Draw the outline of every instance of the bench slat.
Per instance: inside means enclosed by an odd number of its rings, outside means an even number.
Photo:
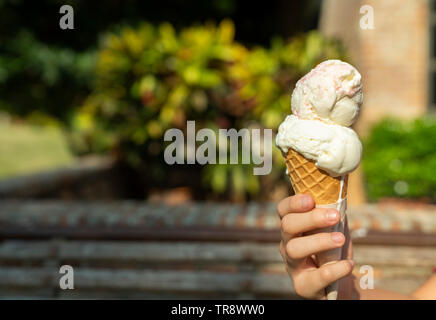
[[[245,242],[235,243],[191,242],[143,242],[137,241],[133,242],[113,241],[36,241],[11,240],[0,243],[0,261],[18,261],[29,262],[50,259],[70,260],[88,262],[102,261],[141,262],[181,263],[185,262],[214,263],[280,263],[282,259],[279,253],[277,244]],[[409,267],[433,267],[436,262],[436,250],[428,247],[355,245],[354,257],[357,264],[386,265]]]

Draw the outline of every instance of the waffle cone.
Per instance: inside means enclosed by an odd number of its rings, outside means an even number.
[[[317,205],[335,203],[347,197],[348,174],[344,177],[342,193],[341,190],[341,177],[332,177],[327,172],[316,167],[314,161],[307,159],[294,150],[290,149],[285,156],[285,163],[287,167],[292,186],[296,194],[310,194]]]

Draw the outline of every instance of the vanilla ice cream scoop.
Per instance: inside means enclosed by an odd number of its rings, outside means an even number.
[[[327,60],[318,65],[298,81],[292,95],[291,103],[293,112],[298,118],[308,120],[319,120],[328,123],[349,126],[353,124],[359,115],[359,110],[363,99],[361,79],[361,75],[354,67],[347,63],[337,60]]]
[[[293,114],[288,116],[280,126],[276,138],[276,144],[285,154],[291,148],[308,159],[314,160],[317,167],[324,170],[333,177],[346,175],[355,169],[359,165],[362,153],[362,145],[357,135],[349,126],[353,124],[358,116],[363,97],[362,92],[361,76],[357,70],[349,64],[338,60],[328,60],[317,66],[298,81],[292,95],[292,108]]]
[[[354,170],[359,165],[362,153],[362,145],[356,133],[350,128],[337,125],[326,124],[316,120],[303,120],[299,119],[294,115],[289,115],[284,122],[280,125],[278,134],[276,138],[276,143],[282,150],[286,154],[290,147],[302,154],[305,158],[314,160],[317,167],[324,170],[334,177],[344,175]]]

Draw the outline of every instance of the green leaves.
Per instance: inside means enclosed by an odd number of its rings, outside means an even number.
[[[207,165],[205,169],[203,178],[205,183],[210,186],[215,193],[221,193],[228,192],[234,200],[244,198],[246,193],[253,195],[260,191],[260,183],[258,177],[253,175],[253,165],[241,165],[219,164],[215,165]]]
[[[434,174],[436,170],[436,150],[433,145],[436,137],[436,120],[431,117],[425,117],[410,122],[388,119],[381,122],[374,128],[364,145],[363,169],[366,175],[368,194],[372,201],[384,197],[405,197],[409,198],[424,197],[436,198],[436,179]]]
[[[327,41],[318,32],[299,36],[287,43],[277,38],[271,48],[256,47],[251,49],[234,41],[234,24],[229,20],[224,20],[218,25],[208,24],[189,27],[178,32],[167,22],[156,27],[146,22],[136,28],[126,27],[115,33],[107,34],[99,50],[93,91],[76,117],[76,129],[83,132],[86,143],[79,143],[81,150],[87,144],[92,152],[96,145],[100,149],[106,144],[108,149],[113,149],[133,166],[140,166],[150,161],[157,163],[162,159],[162,154],[148,152],[152,145],[161,144],[164,132],[171,127],[185,130],[186,120],[196,120],[197,130],[203,127],[214,128],[233,128],[238,129],[251,127],[276,129],[290,111],[290,92],[296,80],[319,60],[335,57],[342,57],[343,53],[337,44]],[[253,165],[217,165],[203,166],[203,181],[206,188],[217,194],[229,191],[239,199],[258,193],[262,183],[261,178],[253,175]],[[283,171],[283,161],[279,152],[274,152],[276,166],[272,170]],[[105,139],[97,136],[106,135],[111,138]]]

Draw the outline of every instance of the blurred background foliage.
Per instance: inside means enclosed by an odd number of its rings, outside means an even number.
[[[221,199],[268,198],[280,184],[288,192],[289,184],[284,174],[284,164],[278,150],[273,147],[273,172],[267,176],[252,176],[253,165],[183,165],[170,167],[163,162],[163,133],[169,128],[185,128],[187,120],[196,120],[196,130],[207,127],[216,131],[220,128],[271,128],[275,130],[286,114],[290,113],[290,91],[296,80],[322,60],[334,58],[348,60],[341,44],[334,40],[324,38],[316,32],[319,15],[320,1],[254,0],[248,4],[234,0],[214,0],[210,1],[182,0],[141,1],[137,0],[108,0],[104,2],[77,0],[43,0],[36,2],[20,0],[0,0],[0,119],[12,119],[1,127],[0,175],[4,176],[72,163],[73,157],[92,153],[111,154],[137,172],[142,181],[141,188],[162,187],[191,183],[196,196]],[[434,180],[432,174],[435,163],[430,137],[436,125],[430,118],[411,123],[385,121],[375,128],[365,145],[363,164],[370,200],[386,197],[434,197]],[[74,7],[74,30],[59,29],[59,7],[68,3]],[[67,139],[60,139],[61,131]]]
[[[76,106],[80,105],[89,92],[94,78],[95,53],[102,35],[123,25],[137,25],[143,21],[158,24],[165,21],[169,22],[177,29],[181,29],[194,23],[203,24],[208,21],[220,21],[227,17],[236,22],[237,36],[243,43],[268,45],[272,36],[286,36],[313,28],[319,13],[319,0],[309,0],[306,4],[298,3],[293,4],[288,1],[276,0],[265,5],[264,1],[252,0],[249,6],[235,0],[214,0],[210,1],[182,0],[143,1],[139,0],[107,0],[103,2],[80,0],[46,0],[36,1],[14,0],[0,0],[0,108],[24,118],[36,112],[38,122],[48,117],[39,117],[41,113],[52,116],[68,126]],[[75,30],[66,30],[59,29],[60,7],[65,4],[73,5]],[[285,10],[296,12],[291,22],[286,15],[280,14]]]
[[[384,197],[423,198],[434,202],[436,198],[436,152],[433,138],[436,134],[436,117],[424,117],[409,122],[391,119],[386,119],[374,127],[364,146],[363,161],[363,167],[366,179],[367,193],[370,199],[374,201]]]
[[[19,120],[20,126],[39,125],[58,128],[66,133],[70,147],[78,155],[93,153],[110,153],[139,172],[148,185],[164,185],[173,173],[162,161],[162,135],[165,130],[172,127],[184,128],[187,120],[197,120],[197,129],[209,127],[215,130],[222,128],[262,127],[275,128],[289,110],[289,89],[295,80],[319,61],[332,57],[342,57],[343,51],[339,43],[324,39],[317,32],[305,32],[316,28],[319,12],[319,1],[312,0],[305,3],[276,0],[267,4],[259,0],[252,1],[249,6],[235,0],[204,1],[188,0],[164,0],[156,2],[133,0],[109,0],[104,2],[104,11],[101,3],[81,0],[64,1],[56,0],[42,0],[37,3],[20,0],[0,0],[0,109],[12,115],[15,122]],[[217,165],[193,168],[202,188],[214,195],[227,191],[238,198],[258,194],[261,183],[252,173],[252,165]],[[74,30],[62,30],[58,27],[60,15],[59,9],[64,3],[74,7]],[[284,165],[279,160],[269,181],[273,184]],[[32,157],[10,153],[6,157],[24,160]],[[292,18],[283,12],[294,12]],[[178,171],[187,171],[187,167],[180,167]]]
[[[319,62],[328,58],[344,58],[344,51],[339,43],[325,38],[313,31],[293,38],[288,42],[276,37],[270,47],[254,46],[249,48],[234,40],[235,28],[231,20],[224,20],[217,26],[211,23],[185,28],[178,33],[169,22],[155,26],[145,23],[136,28],[124,27],[117,32],[106,35],[98,52],[93,91],[75,117],[73,124],[75,149],[81,152],[113,151],[130,165],[139,169],[145,165],[147,172],[153,172],[149,179],[157,181],[167,180],[165,168],[162,164],[163,152],[166,145],[162,143],[164,132],[171,127],[185,130],[187,120],[196,120],[196,129],[210,128],[216,131],[223,128],[271,128],[276,130],[286,114],[290,112],[289,90],[299,78]],[[238,198],[259,192],[263,177],[253,176],[251,165],[206,165],[202,177],[206,187],[217,193],[229,190],[232,195]],[[274,172],[264,179],[275,180],[283,173],[282,156],[274,147]]]

